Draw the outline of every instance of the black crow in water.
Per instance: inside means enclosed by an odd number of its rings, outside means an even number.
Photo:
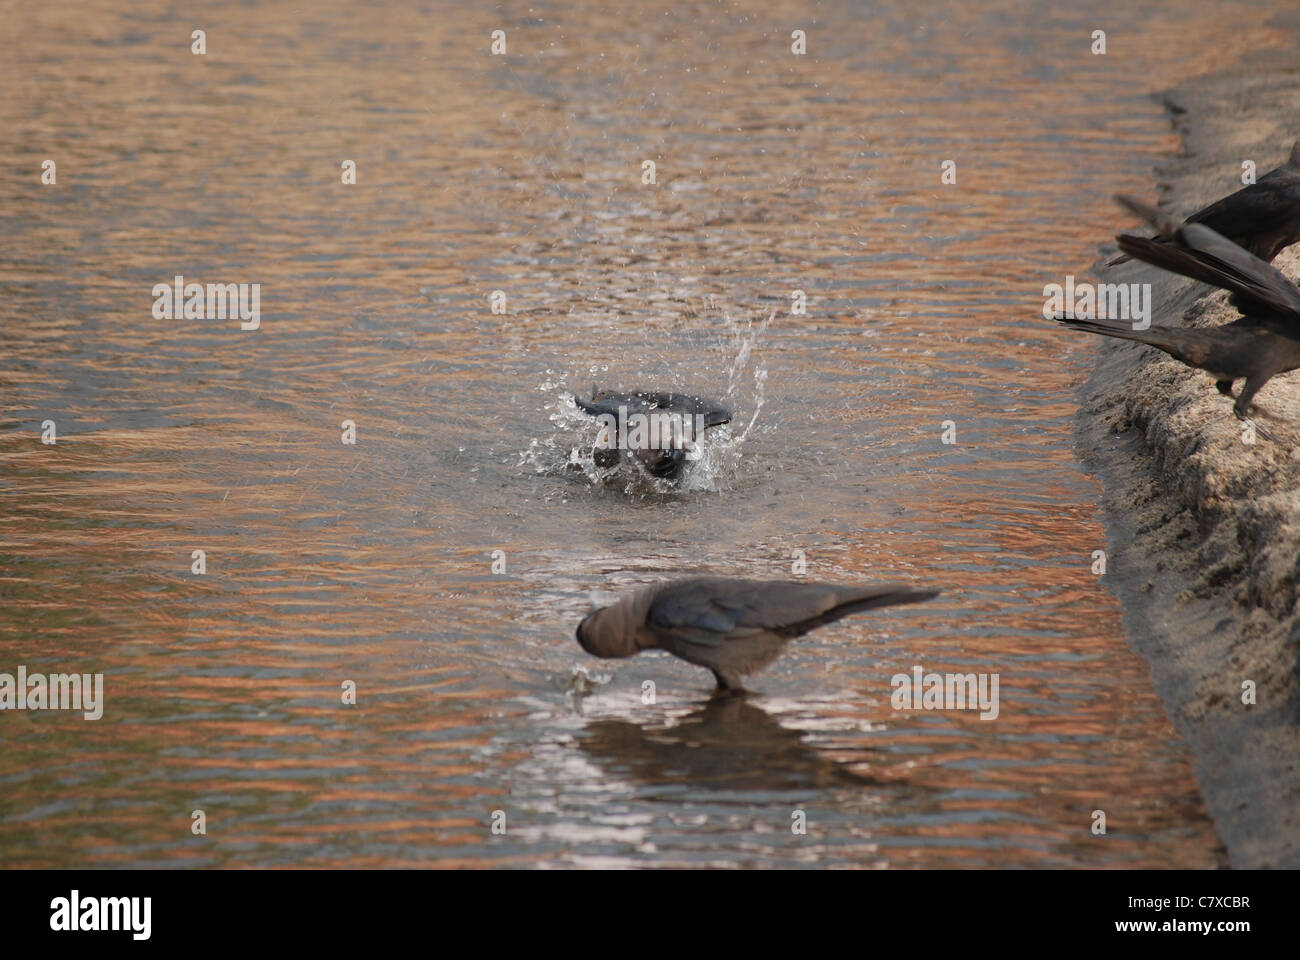
[[[1231,291],[1230,303],[1242,314],[1238,319],[1219,327],[1193,328],[1152,326],[1142,331],[1114,321],[1058,318],[1060,322],[1074,328],[1111,337],[1134,340],[1159,348],[1184,364],[1210,372],[1220,392],[1232,397],[1233,380],[1246,380],[1232,408],[1238,419],[1246,420],[1254,396],[1274,375],[1300,368],[1300,289],[1275,268],[1200,222],[1177,225],[1156,210],[1126,196],[1115,199],[1148,222],[1171,242],[1128,235],[1117,236],[1120,249],[1130,256],[1162,268]]]
[[[922,601],[934,597],[939,591],[894,584],[852,586],[803,581],[774,581],[716,578],[689,578],[651,585],[589,615],[578,626],[576,636],[584,651],[602,658],[628,657],[647,649],[661,649],[712,671],[721,690],[741,690],[741,676],[764,668],[777,657],[788,641],[813,629],[859,611]]]
[[[1300,241],[1300,141],[1297,140],[1287,161],[1252,184],[1190,215],[1183,225],[1198,223],[1211,229],[1267,262],[1271,262],[1282,249]],[[1153,240],[1162,243],[1176,242],[1176,232],[1158,228],[1160,232]],[[1131,255],[1121,255],[1111,259],[1108,266],[1128,261]]]
[[[617,464],[624,449],[653,476],[664,479],[678,479],[692,458],[690,452],[707,428],[729,423],[733,413],[721,404],[686,394],[644,391],[629,393],[602,393],[594,388],[590,402],[575,396],[575,404],[586,413],[603,421],[609,428],[592,455],[597,466],[607,469]]]

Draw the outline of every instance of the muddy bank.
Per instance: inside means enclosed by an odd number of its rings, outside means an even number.
[[[1095,373],[1084,386],[1077,433],[1086,463],[1104,481],[1103,516],[1108,532],[1108,585],[1122,599],[1129,642],[1150,661],[1156,687],[1197,756],[1197,778],[1233,867],[1300,867],[1300,693],[1296,676],[1300,647],[1300,441],[1291,451],[1262,439],[1249,445],[1227,399],[1216,392],[1209,375],[1189,370],[1152,348],[1106,341]],[[1164,95],[1184,150],[1156,171],[1162,207],[1181,217],[1239,187],[1243,159],[1255,160],[1259,176],[1281,163],[1300,134],[1300,46],[1254,56],[1235,69],[1194,80]],[[1236,315],[1224,294],[1139,264],[1093,271],[1106,279],[1153,283],[1153,324],[1223,324]],[[1259,423],[1276,433],[1300,439],[1300,371],[1273,379],[1256,399],[1267,414]],[[1274,264],[1291,278],[1300,277],[1299,244],[1278,257]],[[1243,704],[1243,683],[1254,683],[1256,704]],[[1299,15],[1281,24],[1298,36]]]

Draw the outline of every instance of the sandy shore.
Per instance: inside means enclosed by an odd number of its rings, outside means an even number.
[[[1109,534],[1107,583],[1123,602],[1128,640],[1151,664],[1155,686],[1196,754],[1197,778],[1233,867],[1300,867],[1300,609],[1300,371],[1272,380],[1256,400],[1275,420],[1260,418],[1261,426],[1298,439],[1294,452],[1260,439],[1253,446],[1243,442],[1243,429],[1206,374],[1190,371],[1151,347],[1104,341],[1097,370],[1084,387],[1077,434],[1086,464],[1104,481],[1103,516]],[[1185,150],[1157,171],[1163,207],[1179,218],[1238,187],[1242,160],[1254,159],[1260,176],[1283,161],[1300,133],[1299,47],[1256,55],[1235,69],[1193,80],[1165,96]],[[1236,316],[1224,294],[1139,264],[1093,271],[1109,281],[1152,282],[1155,324],[1217,325]],[[1291,278],[1300,277],[1299,245],[1284,251],[1274,264]],[[1243,704],[1243,683],[1253,681],[1257,703]],[[1281,23],[1300,37],[1300,15]]]

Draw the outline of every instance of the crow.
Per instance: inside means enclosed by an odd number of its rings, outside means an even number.
[[[684,394],[644,391],[629,393],[603,393],[593,387],[592,399],[588,401],[575,397],[575,404],[588,415],[606,420],[613,430],[594,451],[593,458],[597,466],[608,469],[620,462],[619,429],[627,442],[626,451],[654,477],[675,480],[681,476],[691,458],[688,453],[705,429],[728,423],[733,416],[730,410],[716,402]],[[647,427],[638,435],[634,418],[639,415],[646,418]]]
[[[1118,235],[1119,248],[1130,256],[1159,267],[1231,291],[1230,302],[1242,316],[1223,326],[1202,328],[1152,326],[1142,331],[1113,321],[1059,317],[1057,321],[1076,329],[1111,337],[1138,341],[1160,349],[1185,364],[1211,373],[1221,394],[1231,397],[1234,380],[1245,379],[1232,409],[1238,419],[1247,420],[1254,396],[1274,375],[1300,368],[1300,289],[1270,264],[1200,222],[1177,225],[1150,206],[1119,195],[1115,200],[1150,223],[1165,239]]]
[[[1300,241],[1300,141],[1297,140],[1287,161],[1252,184],[1190,215],[1182,226],[1196,223],[1206,226],[1270,264],[1282,249]],[[1153,240],[1166,244],[1176,242],[1176,231],[1157,228],[1161,231]],[[1107,265],[1115,265],[1131,259],[1129,255],[1120,255],[1109,261]]]
[[[720,690],[740,691],[742,676],[762,669],[779,655],[788,641],[817,627],[860,611],[929,600],[940,591],[898,584],[842,585],[804,581],[774,581],[705,577],[673,580],[654,584],[585,616],[575,634],[584,651],[601,658],[629,657],[647,649],[661,649],[713,672]]]

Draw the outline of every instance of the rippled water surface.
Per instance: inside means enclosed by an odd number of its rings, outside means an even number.
[[[1124,218],[1106,200],[1117,189],[1150,194],[1150,166],[1177,146],[1155,92],[1279,39],[1261,2],[1105,2],[1086,16],[1067,3],[690,3],[633,11],[620,3],[531,3],[215,4],[193,23],[167,4],[47,3],[11,13],[0,46],[0,232],[0,670],[104,672],[104,718],[49,712],[0,713],[0,862],[7,866],[139,865],[528,866],[1217,866],[1220,857],[1183,748],[1122,634],[1118,606],[1089,567],[1103,540],[1096,489],[1071,450],[1074,390],[1094,350],[1040,320],[1042,284],[1084,271]],[[803,638],[753,683],[753,697],[712,700],[708,673],[663,655],[599,662],[582,654],[572,632],[590,606],[672,572],[785,577],[798,550],[817,579],[900,579],[944,588],[938,601],[852,618]],[[564,464],[580,437],[568,400],[595,384],[723,395],[736,410],[735,437],[685,489],[598,482]],[[1000,673],[1001,716],[892,710],[888,677],[912,669]],[[151,287],[178,274],[202,282],[261,283],[261,330],[219,320],[154,320]],[[607,681],[583,699],[566,692],[577,666]],[[808,30],[808,56],[790,54],[791,29]],[[1109,54],[1088,53],[1096,28],[1108,30]],[[507,30],[507,55],[488,55],[495,28]],[[194,28],[207,30],[207,55],[189,52]],[[57,161],[57,185],[40,184],[42,160]],[[943,160],[957,161],[957,185],[939,183]],[[1096,809],[1107,811],[1108,836],[1089,832]],[[192,811],[206,811],[207,836],[191,835]],[[807,315],[790,313],[794,289],[808,293]],[[357,185],[340,183],[342,161],[356,161]],[[57,422],[57,445],[39,442],[44,420]],[[791,834],[792,811],[806,812],[807,836]],[[657,163],[657,184],[641,184],[642,161]],[[357,444],[340,443],[343,420],[356,422]]]

